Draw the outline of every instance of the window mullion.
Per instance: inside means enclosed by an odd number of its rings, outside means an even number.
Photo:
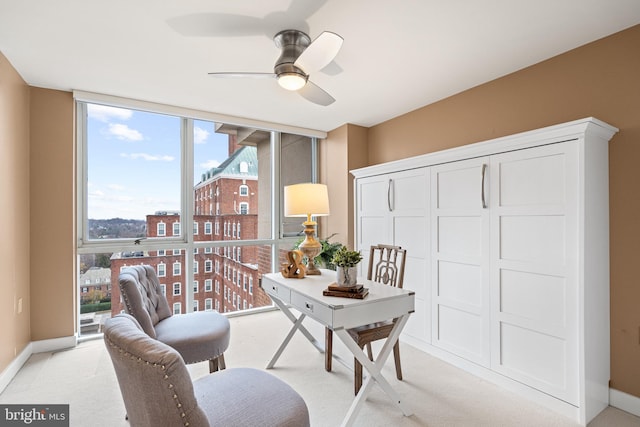
[[[88,211],[87,204],[88,196],[87,192],[88,172],[87,146],[88,142],[87,123],[87,105],[83,102],[76,102],[77,148],[77,179],[76,190],[79,199],[77,205],[77,239],[79,239],[78,246],[81,246],[89,240],[88,219]]]
[[[182,198],[181,233],[186,243],[184,272],[185,282],[185,299],[186,303],[185,312],[192,312],[193,308],[194,292],[193,293],[194,271],[193,273],[195,259],[193,251],[194,245],[193,225],[194,217],[194,197],[193,193],[194,171],[194,151],[193,147],[194,141],[194,120],[190,118],[183,118],[181,124],[181,145],[183,162],[182,169]]]
[[[281,132],[272,131],[270,145],[271,168],[270,180],[271,178],[271,225],[272,229],[271,234],[271,239],[281,239],[283,235],[283,231],[282,227],[283,223],[283,212],[281,208],[281,193],[282,191],[280,183],[281,153]],[[271,267],[272,271],[278,271],[279,255],[278,257],[279,245],[274,243],[271,247]]]

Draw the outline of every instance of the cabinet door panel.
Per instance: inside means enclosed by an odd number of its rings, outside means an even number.
[[[573,404],[579,401],[578,360],[578,248],[578,157],[575,144],[568,142],[491,156],[491,170],[492,175],[491,188],[492,199],[491,214],[492,369]]]
[[[393,216],[393,231],[394,239],[393,244],[400,246],[407,250],[407,257],[404,276],[404,288],[415,291],[415,311],[410,318],[404,333],[423,342],[431,342],[430,331],[431,306],[426,302],[430,300],[430,293],[428,267],[429,236],[427,228],[426,213],[422,216]]]
[[[482,224],[483,218],[480,216],[440,216],[437,221],[436,237],[437,249],[438,253],[444,256],[473,257],[477,258],[482,255],[483,245],[483,231]]]
[[[432,240],[431,260],[432,284],[432,344],[484,366],[489,366],[490,355],[489,288],[488,210],[483,207],[483,185],[487,177],[483,177],[489,158],[481,158],[435,166],[431,172],[431,191],[433,203],[431,208]]]
[[[379,213],[388,211],[387,200],[387,193],[388,183],[387,179],[380,177],[372,177],[374,178],[364,179],[359,182],[358,195],[358,208],[359,212],[370,214],[375,212]]]
[[[430,250],[429,223],[429,181],[430,177],[427,167],[405,171],[357,179],[356,187],[356,206],[357,212],[356,247],[363,254],[363,261],[359,265],[359,273],[363,278],[367,273],[371,245],[388,244],[400,246],[407,250],[407,257],[404,276],[404,287],[416,293],[415,309],[403,333],[427,344],[431,341],[431,308],[430,301],[431,295],[429,266],[428,259]]]
[[[428,260],[430,248],[429,225],[429,182],[430,176],[426,168],[422,168],[391,174],[391,209],[390,213],[391,239],[388,243],[402,247],[407,250],[407,257],[404,276],[404,288],[413,290],[416,294],[415,311],[410,318],[404,334],[427,343],[431,341],[430,330],[431,309],[429,301],[431,296],[429,267]]]
[[[415,311],[411,315],[403,331],[402,336],[409,336],[421,342],[429,343],[431,341],[430,318],[430,307],[427,302],[428,300],[421,299],[416,296],[415,301]]]
[[[387,241],[389,237],[388,217],[389,213],[387,200],[388,178],[384,176],[372,176],[357,181],[356,198],[357,222],[355,247],[361,251],[364,260],[368,260],[370,246]],[[366,275],[367,269],[365,263],[360,263],[358,274],[362,277]]]
[[[437,208],[442,209],[477,208],[481,203],[482,168],[475,162],[458,162],[463,164],[456,163],[455,169],[443,170],[437,173],[437,186],[439,190],[435,199]]]
[[[360,219],[360,229],[361,231],[359,235],[360,239],[359,243],[359,247],[368,251],[371,245],[375,245],[381,242],[387,241],[387,218],[379,216],[362,216]]]
[[[429,239],[428,238],[427,224],[424,216],[396,216],[391,219],[393,224],[392,229],[393,241],[388,243],[399,246],[407,250],[409,256],[422,258],[426,258]]]
[[[525,215],[521,214],[512,216],[508,215],[501,216],[499,223],[500,242],[500,259],[560,265],[565,265],[566,251],[565,215]]]
[[[565,381],[568,367],[566,341],[561,338],[513,325],[503,324],[501,328],[500,344],[500,355],[504,365],[509,367],[512,372],[519,373],[521,377],[528,377],[528,384],[543,389],[561,389],[566,387]]]
[[[547,328],[559,327],[564,328],[566,324],[566,282],[564,278],[546,274],[540,274],[502,269],[500,273],[500,312],[506,315],[519,316],[542,325],[548,324]]]
[[[482,270],[480,266],[444,261],[438,262],[438,295],[444,300],[448,300],[481,308],[482,304]]]
[[[532,157],[525,160],[519,159],[514,159],[510,161],[501,162],[499,167],[500,185],[499,193],[500,199],[500,206],[530,206],[553,205],[563,205],[565,197],[564,177],[566,173],[564,162],[564,155],[547,155],[542,153],[537,157]]]
[[[405,264],[404,283],[405,288],[416,291],[416,298],[424,299],[428,297],[427,292],[427,270],[428,234],[426,221],[424,216],[420,217],[409,216],[405,217],[395,216],[393,219],[393,234],[394,238],[392,244],[399,246],[407,250],[407,259]]]
[[[467,312],[451,307],[444,305],[439,305],[438,310],[438,326],[437,337],[439,346],[460,356],[470,360],[481,360],[484,356],[483,332],[484,324],[482,317],[476,314]]]
[[[412,170],[390,175],[391,184],[391,209],[393,212],[400,213],[404,212],[409,213],[410,211],[426,213],[428,200],[426,196],[428,191],[426,176],[426,168]]]

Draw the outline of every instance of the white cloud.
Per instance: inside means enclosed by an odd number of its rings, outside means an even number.
[[[112,190],[117,191],[124,191],[125,189],[125,187],[117,184],[109,184],[107,187]]]
[[[174,156],[164,155],[153,155],[146,153],[121,153],[120,156],[126,158],[134,160],[140,159],[148,161],[157,161],[170,162],[174,160]]]
[[[211,159],[213,160],[208,160],[207,162],[201,163],[201,167],[207,170],[208,170],[212,168],[217,167],[221,164],[221,162]]]
[[[134,129],[129,128],[127,125],[110,123],[108,126],[108,133],[112,135],[121,140],[135,141],[139,141],[143,139],[143,135],[138,131]]]
[[[194,143],[197,144],[201,144],[205,143],[208,138],[210,133],[206,130],[195,126],[194,129]]]
[[[101,105],[91,104],[87,104],[87,112],[89,117],[103,122],[108,122],[112,119],[127,120],[132,116],[133,112],[132,110],[113,107]]]

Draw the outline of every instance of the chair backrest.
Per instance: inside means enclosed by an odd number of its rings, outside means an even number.
[[[161,290],[159,281],[154,268],[148,265],[137,265],[124,268],[119,276],[119,287],[125,306],[126,312],[134,317],[141,326],[144,331],[152,338],[156,338],[154,326],[163,319],[170,317],[172,313],[167,301]]]
[[[405,267],[406,251],[399,246],[395,246],[380,244],[371,246],[369,259],[367,279],[400,288],[403,288],[403,279]]]
[[[131,426],[174,426],[209,427],[209,422],[206,415],[198,405],[190,375],[182,358],[176,350],[165,344],[149,337],[131,315],[119,314],[105,322],[104,333],[104,340],[113,364]]]

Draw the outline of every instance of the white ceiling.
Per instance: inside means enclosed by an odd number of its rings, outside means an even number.
[[[368,127],[640,23],[640,0],[199,0],[161,1],[155,0],[0,0],[0,49],[29,85],[64,90],[80,90],[155,102],[325,131],[350,123]],[[345,44],[332,64],[309,78],[337,100],[327,108],[313,104],[296,94],[282,90],[274,79],[215,79],[206,73],[214,71],[272,72],[279,53],[271,38],[277,31],[290,28],[305,30],[313,40],[325,29],[342,35]]]

